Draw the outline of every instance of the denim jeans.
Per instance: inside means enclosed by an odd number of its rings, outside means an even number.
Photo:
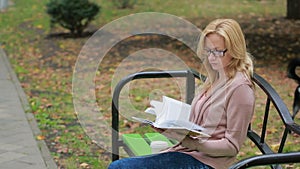
[[[135,157],[125,158],[112,162],[108,168],[109,169],[211,169],[213,168],[209,166],[204,164],[193,157],[187,154],[178,152],[166,152],[168,153],[163,153],[145,156],[141,156]]]

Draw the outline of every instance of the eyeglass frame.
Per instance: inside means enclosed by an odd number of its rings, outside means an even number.
[[[203,50],[208,54],[203,54],[207,57],[210,56],[212,53],[214,57],[218,57],[221,58],[225,56],[225,53],[229,50],[226,48],[223,50],[209,49],[208,50],[207,48]],[[218,55],[214,52],[217,52],[221,55]]]

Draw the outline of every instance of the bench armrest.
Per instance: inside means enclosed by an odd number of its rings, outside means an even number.
[[[279,164],[296,163],[300,163],[300,152],[288,152],[290,153],[286,153],[268,154],[251,157],[243,160],[231,166],[230,169],[242,169],[255,166],[266,165]]]
[[[293,124],[287,124],[287,127],[292,131],[299,135],[300,135],[300,125],[296,123],[291,123]]]

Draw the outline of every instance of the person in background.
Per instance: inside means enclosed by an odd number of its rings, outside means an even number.
[[[200,91],[193,100],[190,121],[204,127],[206,132],[211,137],[193,137],[176,130],[166,130],[155,128],[155,130],[170,138],[178,140],[178,144],[165,150],[158,154],[136,157],[125,158],[115,161],[110,164],[109,169],[130,169],[135,168],[152,169],[156,168],[173,169],[209,169],[213,168],[218,169],[226,169],[233,163],[242,145],[246,138],[248,126],[253,116],[255,100],[254,89],[254,85],[252,81],[253,71],[253,66],[252,57],[247,51],[244,35],[239,24],[234,19],[216,19],[207,25],[201,35],[197,51],[197,55],[201,58],[207,71],[207,77]]]

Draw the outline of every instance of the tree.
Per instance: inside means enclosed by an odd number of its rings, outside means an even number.
[[[298,0],[287,0],[287,18],[290,19],[300,19],[300,1]]]

